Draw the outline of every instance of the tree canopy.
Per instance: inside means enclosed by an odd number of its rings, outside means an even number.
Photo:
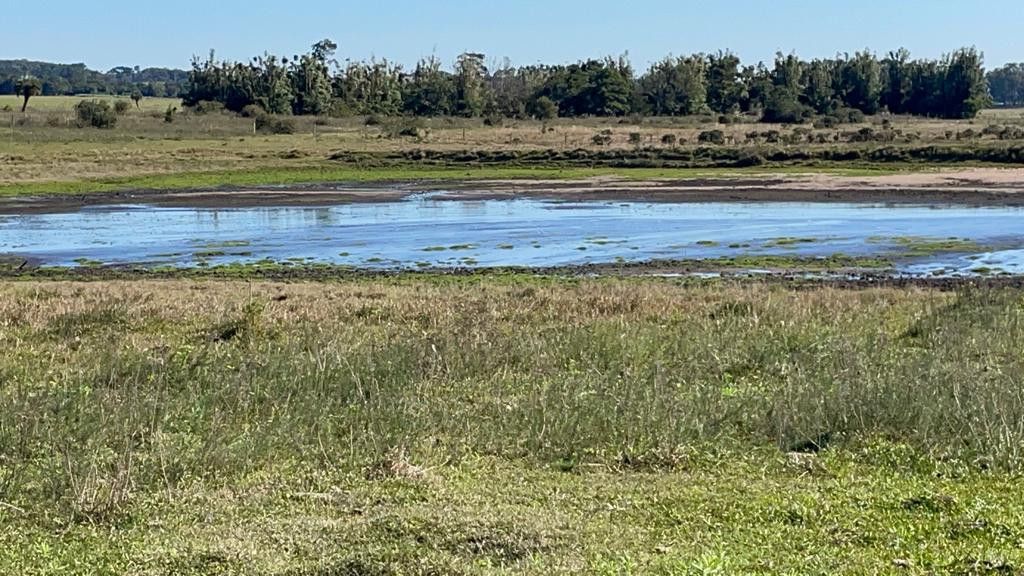
[[[1010,64],[986,75],[981,54],[974,48],[959,49],[938,60],[913,59],[905,49],[879,56],[869,50],[809,61],[792,54],[778,54],[773,62],[745,65],[731,52],[666,57],[637,74],[626,57],[589,59],[570,64],[517,66],[491,63],[483,53],[465,52],[447,66],[435,57],[424,58],[410,71],[388,60],[336,61],[337,43],[323,39],[303,55],[283,56],[264,54],[242,63],[218,60],[212,51],[206,58],[194,58],[189,72],[120,66],[102,74],[88,70],[83,64],[57,65],[24,61],[0,61],[0,93],[18,93],[17,78],[38,77],[40,94],[107,92],[148,96],[180,95],[187,106],[214,101],[237,113],[252,105],[272,114],[365,115],[551,117],[552,113],[565,117],[644,115],[747,114],[778,122],[802,122],[815,115],[885,112],[949,118],[971,118],[992,100],[1005,105],[1024,105],[1024,64]]]

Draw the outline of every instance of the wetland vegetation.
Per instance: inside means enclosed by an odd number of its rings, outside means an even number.
[[[1015,488],[1022,465],[1024,407],[1015,384],[1023,377],[1019,351],[1024,344],[1024,299],[1017,289],[795,289],[749,283],[694,284],[652,279],[565,279],[523,276],[450,278],[404,277],[321,283],[201,281],[7,282],[0,284],[0,375],[0,571],[33,574],[265,574],[682,572],[861,573],[886,569],[971,574],[1019,569],[1024,510]]]

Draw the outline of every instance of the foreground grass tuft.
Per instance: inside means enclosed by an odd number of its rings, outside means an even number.
[[[1015,573],[1024,567],[1024,507],[1016,488],[1024,460],[1024,401],[1016,385],[1024,374],[1024,296],[1019,290],[800,289],[752,284],[685,285],[663,280],[484,278],[471,282],[399,277],[321,284],[212,281],[11,282],[0,285],[0,572],[32,574],[211,574],[766,573]]]

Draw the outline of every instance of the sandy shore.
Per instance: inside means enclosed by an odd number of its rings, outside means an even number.
[[[90,206],[126,204],[214,208],[273,206],[317,206],[347,203],[396,201],[418,192],[441,191],[440,199],[474,200],[525,197],[567,200],[598,200],[676,202],[769,202],[792,201],[820,202],[945,203],[972,205],[1024,205],[1024,168],[972,168],[953,170],[939,170],[869,177],[820,174],[772,175],[729,178],[632,180],[612,177],[601,177],[582,180],[496,180],[405,182],[357,186],[335,185],[307,185],[284,187],[258,187],[242,189],[184,190],[170,191],[146,190],[120,192],[13,197],[0,199],[0,213],[9,214],[68,211]]]

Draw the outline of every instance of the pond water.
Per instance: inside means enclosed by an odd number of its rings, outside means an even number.
[[[179,208],[127,205],[94,207],[66,213],[0,214],[0,252],[38,259],[44,265],[72,266],[85,263],[191,266],[274,260],[344,264],[367,268],[553,266],[661,259],[692,259],[747,255],[829,256],[839,253],[851,256],[894,256],[902,272],[921,275],[984,272],[1024,273],[1024,208],[823,203],[709,203],[571,202],[530,199],[466,201],[434,198],[428,193],[396,202],[340,205],[325,207]]]

